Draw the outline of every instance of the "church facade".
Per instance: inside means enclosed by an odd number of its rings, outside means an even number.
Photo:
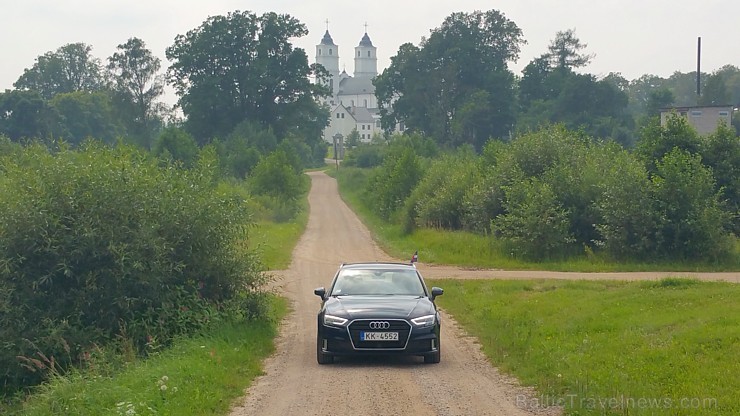
[[[327,86],[331,91],[332,95],[325,100],[331,111],[330,123],[324,130],[324,139],[329,143],[333,143],[334,137],[339,134],[343,136],[344,140],[356,129],[362,142],[369,142],[374,135],[383,133],[381,126],[379,110],[374,87],[372,80],[378,75],[377,66],[377,50],[366,32],[354,50],[354,72],[352,77],[344,69],[340,70],[340,63],[339,46],[333,41],[328,28],[321,41],[316,47],[315,63],[322,65],[330,74]]]

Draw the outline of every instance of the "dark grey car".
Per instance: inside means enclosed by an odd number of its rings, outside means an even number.
[[[425,363],[438,363],[440,359],[440,318],[433,299],[443,294],[443,290],[436,287],[429,290],[414,264],[374,262],[342,264],[336,274],[329,289],[317,288],[313,292],[323,300],[318,316],[317,347],[317,361],[321,364],[332,363],[335,356],[371,354],[384,355],[398,354],[423,356]]]

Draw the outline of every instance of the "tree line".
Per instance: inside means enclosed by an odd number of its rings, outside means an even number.
[[[304,158],[318,163],[323,157],[322,130],[328,123],[329,111],[318,100],[330,94],[319,81],[328,75],[322,66],[310,63],[304,49],[292,47],[291,40],[309,34],[305,25],[288,14],[236,12],[210,17],[198,27],[176,37],[165,53],[171,65],[162,72],[162,63],[138,37],[127,40],[103,63],[92,55],[92,46],[82,43],[67,44],[41,55],[16,81],[14,89],[0,93],[0,134],[17,141],[26,138],[61,138],[76,145],[89,136],[111,142],[121,138],[150,149],[165,126],[179,126],[201,145],[241,135],[247,123],[255,133],[269,132],[278,139],[291,138],[307,144],[309,152]],[[546,51],[527,64],[521,74],[514,74],[507,66],[519,57],[521,46],[527,42],[521,29],[498,10],[453,13],[418,44],[401,44],[389,67],[374,80],[384,127],[389,130],[400,122],[411,132],[422,133],[448,149],[468,143],[479,151],[490,138],[509,140],[516,134],[559,122],[571,129],[582,129],[594,137],[610,138],[630,148],[636,143],[641,128],[665,106],[740,104],[740,69],[730,64],[703,76],[702,95],[696,96],[696,73],[675,73],[667,78],[648,74],[631,81],[614,72],[602,78],[581,71],[594,57],[572,29],[557,32]],[[167,82],[179,95],[176,109],[168,108],[160,100]],[[740,128],[740,117],[734,117],[735,128]]]
[[[0,93],[0,134],[16,141],[27,139],[59,140],[76,145],[91,137],[111,143],[121,139],[149,149],[155,146],[165,128],[176,127],[195,139],[199,147],[217,141],[240,151],[247,141],[251,148],[272,150],[283,140],[301,143],[302,158],[312,165],[322,161],[325,152],[320,135],[328,120],[328,110],[317,101],[329,93],[320,83],[311,83],[310,78],[327,76],[323,68],[309,64],[305,51],[292,46],[291,39],[307,35],[305,25],[289,15],[235,11],[225,16],[211,16],[198,27],[178,36],[165,53],[171,65],[161,72],[162,63],[139,38],[132,38],[117,47],[117,51],[103,63],[92,55],[92,46],[82,43],[64,45],[39,57],[15,82],[15,89]],[[169,108],[160,101],[167,82],[174,87],[179,97],[176,108]]]
[[[400,46],[389,67],[374,80],[384,125],[387,129],[402,122],[408,130],[432,137],[443,147],[454,148],[461,144],[471,144],[479,151],[490,138],[509,140],[518,133],[532,131],[554,123],[560,123],[571,129],[581,129],[594,137],[609,138],[629,147],[634,146],[649,118],[658,115],[661,107],[703,105],[740,105],[740,69],[729,64],[710,74],[702,74],[702,96],[696,96],[696,73],[675,73],[667,78],[647,74],[631,82],[618,73],[611,73],[602,78],[579,71],[595,57],[585,52],[587,45],[580,40],[572,29],[557,32],[547,50],[527,64],[520,75],[514,74],[506,65],[518,59],[521,46],[526,43],[521,29],[497,10],[454,13],[417,45],[406,43]],[[740,118],[736,115],[733,126],[740,132]]]

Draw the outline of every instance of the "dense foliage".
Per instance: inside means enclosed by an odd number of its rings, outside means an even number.
[[[556,259],[589,253],[600,253],[616,260],[725,262],[735,254],[734,233],[738,226],[737,175],[740,170],[740,139],[725,128],[700,141],[683,118],[675,116],[667,126],[645,129],[637,151],[632,152],[613,142],[598,141],[583,133],[556,126],[521,135],[509,143],[489,141],[480,155],[465,149],[431,158],[418,155],[410,145],[388,152],[381,166],[374,168],[367,181],[364,200],[380,217],[398,222],[407,231],[422,227],[472,231],[499,240],[510,255],[532,260]]]
[[[392,57],[390,67],[374,80],[384,126],[388,128],[403,121],[408,129],[433,137],[445,146],[454,147],[467,143],[479,148],[491,137],[505,137],[514,123],[515,115],[514,96],[514,74],[507,68],[507,63],[516,60],[523,42],[522,33],[515,23],[496,10],[483,12],[454,13],[417,46],[408,43],[401,45],[396,56]]]
[[[173,164],[163,165],[150,155],[125,146],[110,148],[91,141],[77,151],[63,147],[54,152],[39,144],[24,148],[4,143],[0,164],[0,334],[0,384],[12,388],[34,384],[50,371],[83,362],[92,346],[114,343],[142,351],[167,343],[176,335],[190,333],[217,318],[223,312],[236,310],[249,314],[250,309],[229,307],[248,300],[265,280],[258,257],[245,243],[252,217],[243,193],[219,183],[216,153],[211,149],[202,151],[192,169],[186,170]]]
[[[328,121],[328,111],[317,103],[317,98],[327,95],[327,90],[319,84],[311,83],[309,77],[316,75],[323,76],[323,69],[309,64],[305,51],[292,46],[290,39],[308,34],[305,25],[289,15],[266,13],[260,16],[250,12],[235,11],[225,16],[212,16],[197,28],[177,37],[174,44],[167,49],[167,56],[172,62],[168,74],[180,97],[179,104],[187,118],[186,127],[202,144],[215,137],[226,137],[241,123],[248,121],[264,129],[271,128],[279,138],[294,134],[300,136],[311,146],[315,145]]]

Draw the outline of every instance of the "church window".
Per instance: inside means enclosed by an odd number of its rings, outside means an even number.
[[[320,48],[318,51],[319,56],[320,55],[322,55],[322,51]]]
[[[329,55],[330,55],[334,54],[332,53],[333,51],[330,47],[329,51]]]
[[[360,56],[361,52],[359,51],[358,50],[357,55],[359,58],[361,55]]]
[[[364,99],[364,107],[366,107],[367,109],[368,104],[367,99]]]
[[[370,57],[371,57],[371,51],[367,51],[367,56]]]

